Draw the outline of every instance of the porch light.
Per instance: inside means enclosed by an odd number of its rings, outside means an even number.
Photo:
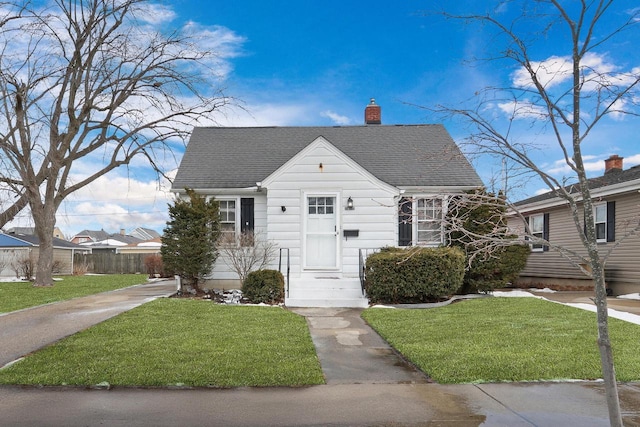
[[[262,183],[263,182],[260,181],[256,182],[256,187],[258,192],[261,192],[262,190]]]
[[[348,210],[354,210],[354,205],[353,200],[350,196],[347,200],[346,207],[345,209]]]

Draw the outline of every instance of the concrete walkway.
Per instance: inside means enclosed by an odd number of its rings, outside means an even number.
[[[344,308],[293,308],[293,312],[305,316],[327,384],[365,384],[388,383],[425,383],[429,381],[423,373],[403,361],[387,343],[371,328],[364,321],[360,316],[362,309]]]
[[[558,426],[609,426],[602,384],[596,382],[439,385],[431,383],[420,373],[402,361],[360,318],[358,309],[295,309],[300,315],[305,315],[328,385],[295,388],[177,389],[153,389],[115,388],[108,390],[74,388],[0,387],[0,426],[205,426]],[[94,300],[83,298],[0,316],[0,352],[7,360],[58,339],[45,339],[44,335],[62,337],[84,328],[149,300],[173,292],[173,282],[136,287],[94,296]],[[640,384],[621,384],[619,391],[626,426],[640,426]],[[28,341],[30,350],[8,352],[5,348],[17,345],[19,341]],[[17,329],[20,322],[27,322],[27,327],[13,330],[18,336],[4,331],[11,322]]]

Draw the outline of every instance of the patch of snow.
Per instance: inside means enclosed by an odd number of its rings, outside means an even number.
[[[557,291],[547,288],[542,289],[536,288],[530,288],[529,290],[530,292],[543,293],[556,293]]]
[[[632,323],[640,325],[640,315],[630,314],[632,313],[623,312],[613,309],[608,309],[608,313],[609,317],[615,318]],[[589,311],[596,312],[597,310],[596,306],[594,305],[583,303],[565,303],[565,305]]]
[[[631,293],[633,294],[629,294],[617,296],[617,298],[621,299],[636,300],[640,300],[640,293]]]
[[[26,281],[22,278],[10,277],[0,277],[0,282],[22,282]]]
[[[370,307],[371,308],[381,308],[390,309],[394,309],[395,307],[379,304],[377,304]]]
[[[631,313],[623,312],[613,309],[608,309],[609,317],[615,318],[632,323],[640,325],[640,315],[636,315]],[[554,302],[543,297],[534,295],[528,292],[520,290],[515,290],[511,291],[493,291],[493,297],[532,297]],[[561,304],[593,312],[597,310],[595,305],[584,303],[561,303]],[[637,295],[636,293],[631,295]]]
[[[526,291],[520,290],[514,290],[510,291],[493,291],[491,294],[495,297],[526,297],[541,298],[542,300],[542,297],[534,295],[531,293]]]

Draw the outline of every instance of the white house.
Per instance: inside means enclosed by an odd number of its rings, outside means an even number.
[[[482,181],[442,125],[380,125],[380,106],[373,101],[365,108],[365,126],[309,127],[195,128],[174,181],[172,191],[182,195],[187,187],[201,194],[213,196],[219,201],[223,232],[238,233],[249,230],[277,245],[281,255],[271,268],[280,268],[287,278],[286,305],[291,306],[366,306],[368,302],[362,291],[359,277],[362,259],[368,251],[386,246],[411,245],[440,245],[446,242],[441,220],[446,210],[447,196],[482,186]],[[238,286],[237,277],[219,257],[211,276],[217,287]]]

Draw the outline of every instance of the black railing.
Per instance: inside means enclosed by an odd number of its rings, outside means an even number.
[[[362,293],[363,296],[366,296],[366,260],[370,254],[377,253],[380,249],[378,248],[359,248],[359,275]]]
[[[285,277],[285,287],[286,297],[289,298],[289,287],[290,265],[290,257],[289,248],[279,248],[279,260],[278,269],[282,274],[283,256],[283,251],[286,251],[286,275],[284,272],[283,274]]]

